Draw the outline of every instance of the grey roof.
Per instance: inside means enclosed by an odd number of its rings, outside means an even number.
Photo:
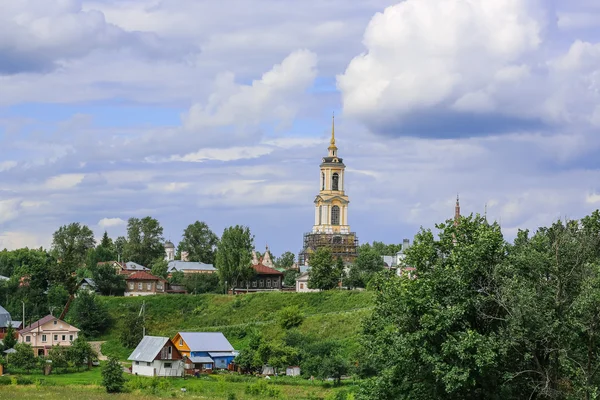
[[[9,277],[4,276],[0,275],[0,280],[6,281],[10,279]]]
[[[176,260],[173,260],[168,262],[168,269],[170,272],[175,271],[193,270],[198,271],[216,271],[216,268],[211,264],[207,264],[200,262],[192,262]]]
[[[235,356],[234,352],[232,351],[230,352],[209,352],[210,357],[226,357]]]
[[[151,269],[131,261],[125,263],[126,265],[126,269],[129,270],[148,271]]]
[[[196,357],[192,356],[188,358],[194,363],[214,363],[214,360],[211,358],[206,356],[202,357]]]
[[[6,328],[10,324],[14,326],[12,327],[16,327],[14,322],[12,322],[12,319],[9,312],[1,306],[0,307],[0,327]]]
[[[208,351],[219,352],[232,351],[234,350],[232,346],[221,332],[178,332],[192,352],[210,352]]]
[[[296,281],[307,281],[308,279],[309,273],[310,272],[306,271],[297,276]]]
[[[128,360],[135,361],[152,362],[156,357],[161,350],[169,339],[168,337],[144,336],[141,342],[137,346],[130,356],[129,356]]]
[[[96,287],[96,285],[93,279],[89,278],[82,278],[80,285],[84,282],[93,287]]]
[[[12,349],[8,349],[4,351],[4,353],[9,354],[13,354],[17,352],[14,348],[10,348]]]

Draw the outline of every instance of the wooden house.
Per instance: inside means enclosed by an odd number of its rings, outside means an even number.
[[[254,272],[254,276],[247,281],[240,282],[235,289],[235,292],[246,292],[273,291],[279,291],[282,287],[284,274],[281,272],[275,269],[265,265],[260,262],[257,264],[252,265]]]
[[[125,277],[126,285],[125,296],[139,296],[165,293],[167,289],[167,281],[160,277],[155,276],[145,271],[139,271]]]
[[[168,337],[144,336],[142,340],[127,360],[132,361],[132,374],[136,375],[151,376],[168,376],[179,377],[183,376],[184,368],[183,357],[174,344]]]
[[[178,350],[186,359],[186,373],[191,374],[198,373],[209,372],[215,369],[227,369],[237,354],[231,345],[222,333],[218,332],[178,332],[172,340]]]

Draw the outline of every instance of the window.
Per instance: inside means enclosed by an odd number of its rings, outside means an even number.
[[[169,359],[172,358],[172,347],[170,346],[168,347],[167,348],[167,354]]]
[[[180,337],[179,344],[180,347],[183,346],[183,339],[181,338]]]
[[[139,365],[139,361],[135,361],[135,365]]]
[[[146,287],[147,285],[147,290],[151,290],[152,286],[152,284],[151,283],[147,283]]]
[[[47,340],[47,336],[46,334],[42,334],[42,342],[46,342]]]
[[[73,335],[69,335],[69,340],[72,341],[73,341]]]
[[[172,364],[173,363],[164,363],[164,367],[167,368],[171,368]]]
[[[258,283],[254,280],[253,282],[252,280],[252,287],[256,288],[257,284]]]
[[[58,341],[58,335],[55,334],[53,337],[54,342],[55,341]]]
[[[304,284],[302,283],[300,283],[300,289],[304,289]]]
[[[161,283],[157,283],[156,287],[158,291],[159,290],[162,290],[162,285]]]
[[[326,174],[322,173],[322,190],[325,190],[325,175]]]
[[[57,325],[57,320],[54,320],[53,323],[55,325]]]
[[[331,210],[331,224],[334,225],[339,225],[340,223],[340,210],[339,206],[335,205],[337,206],[333,206]]]
[[[259,282],[259,287],[262,287],[260,288],[264,287],[264,282],[265,281],[261,280]]]
[[[147,362],[146,364],[147,366],[151,366],[153,364],[151,362]]]
[[[134,289],[134,284],[135,283],[131,282],[129,284],[129,289],[132,290]]]
[[[266,285],[269,289],[271,286],[271,279],[267,279],[266,281]]]
[[[31,337],[30,336],[26,336],[25,341],[27,342],[31,342]]]
[[[143,286],[144,285],[140,282],[139,284],[138,282],[138,290],[142,290]]]
[[[339,174],[337,173],[333,173],[332,178],[332,190],[336,191],[339,190]]]
[[[62,335],[62,339],[60,340],[65,341],[66,341],[66,335]]]

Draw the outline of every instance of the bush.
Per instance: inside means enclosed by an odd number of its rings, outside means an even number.
[[[29,377],[17,376],[16,379],[16,384],[19,385],[30,385],[34,383],[33,379]]]
[[[0,376],[0,386],[5,385],[10,385],[11,383],[11,378],[7,376]]]
[[[246,394],[264,397],[279,397],[280,393],[280,390],[276,388],[270,387],[265,380],[260,380],[253,384],[247,386],[245,390]]]
[[[237,398],[235,394],[236,393],[228,393],[227,398],[227,400],[236,400]]]
[[[284,329],[289,329],[300,326],[304,320],[304,317],[301,312],[298,306],[289,306],[282,309],[278,312],[278,319],[280,326]]]
[[[123,391],[124,385],[125,380],[123,376],[123,371],[121,366],[119,362],[115,357],[111,357],[106,364],[102,367],[102,385],[105,386],[107,393],[117,393]]]

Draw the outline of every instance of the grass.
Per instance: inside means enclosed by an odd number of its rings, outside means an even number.
[[[198,295],[166,295],[135,297],[103,297],[99,299],[107,306],[114,323],[111,329],[100,339],[108,341],[102,347],[103,354],[115,356],[124,361],[128,357],[132,349],[123,348],[118,342],[118,332],[119,322],[128,312],[139,311],[143,301],[146,303],[146,318],[147,334],[173,337],[179,331],[222,331],[237,350],[244,349],[247,344],[247,334],[249,330],[256,327],[268,337],[275,337],[282,334],[282,330],[276,322],[277,312],[287,306],[297,305],[305,316],[305,320],[300,329],[304,334],[311,334],[319,338],[339,340],[350,350],[356,347],[356,339],[361,328],[360,321],[371,312],[374,299],[372,292],[362,291],[334,291],[307,293],[286,293],[280,292],[258,293],[237,296],[208,294]]]
[[[230,399],[234,395],[236,400],[249,399],[273,398],[286,399],[334,399],[339,391],[351,391],[354,387],[350,381],[341,387],[332,387],[329,383],[313,382],[301,378],[275,377],[268,381],[263,378],[230,374],[219,374],[194,378],[153,378],[134,376],[127,376],[126,393],[114,395],[106,394],[101,386],[100,367],[78,373],[45,376],[36,374],[28,375],[34,383],[29,385],[0,385],[0,398],[25,399],[43,398],[47,400],[59,399],[63,400],[98,399],[140,399],[175,398]],[[181,392],[181,388],[186,388],[186,393]]]

